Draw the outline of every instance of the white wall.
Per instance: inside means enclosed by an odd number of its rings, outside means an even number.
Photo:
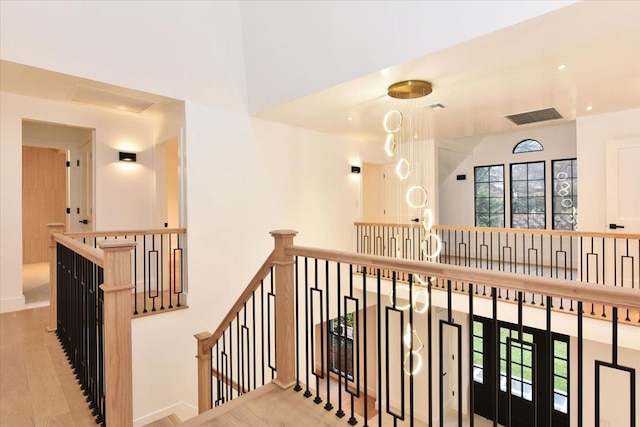
[[[195,406],[197,389],[194,356],[195,347],[194,333],[214,329],[273,248],[273,240],[267,231],[291,227],[300,232],[296,244],[330,247],[343,250],[352,249],[355,242],[352,224],[359,216],[359,178],[350,174],[350,161],[358,158],[364,161],[379,161],[377,147],[352,142],[319,133],[250,118],[247,114],[186,102],[187,176],[188,222],[189,309],[168,315],[172,319],[162,336],[178,344],[162,350],[151,329],[156,330],[154,320],[134,321],[134,383],[144,383],[145,390],[163,390],[152,396],[137,387],[134,397],[136,418],[181,401],[188,402],[183,407]],[[164,379],[157,379],[153,369],[169,360],[183,362],[174,366]]]
[[[640,136],[640,108],[618,112],[577,118],[576,125],[578,164],[578,184],[579,192],[578,213],[580,230],[587,231],[608,231],[606,219],[606,170],[605,166],[606,158],[606,143],[614,140]]]
[[[504,164],[505,190],[505,226],[510,227],[510,188],[509,184],[510,164],[546,160],[545,169],[547,188],[546,202],[547,214],[547,228],[551,228],[551,160],[560,159],[575,158],[577,154],[576,145],[576,130],[574,122],[560,125],[511,132],[484,137],[474,150],[472,156],[466,158],[440,186],[440,194],[439,207],[441,224],[456,225],[474,226],[474,167]],[[543,145],[544,151],[538,152],[513,154],[513,149],[518,142],[528,138],[535,139]],[[456,174],[467,174],[467,179],[463,181],[456,181]],[[584,203],[580,192],[578,206]],[[468,221],[464,223],[456,223],[452,220]],[[579,159],[578,164],[584,163]]]
[[[437,204],[437,208],[439,211],[439,224],[444,225],[474,225],[474,208],[473,175],[474,165],[472,156],[465,156],[461,154],[462,160],[460,164],[455,168],[453,172],[439,187],[439,198]],[[466,180],[462,180],[458,181],[456,176],[460,174],[466,175]]]
[[[2,175],[2,230],[0,270],[1,279],[0,294],[3,312],[23,308],[22,295],[22,238],[21,234],[22,196],[21,180],[22,120],[27,119],[78,126],[96,129],[95,166],[96,186],[95,191],[96,203],[94,219],[95,229],[100,230],[147,228],[153,225],[153,124],[150,120],[74,105],[52,102],[2,92],[0,103],[2,114],[2,125],[0,130]],[[138,152],[137,164],[122,164],[118,162],[118,150]]]

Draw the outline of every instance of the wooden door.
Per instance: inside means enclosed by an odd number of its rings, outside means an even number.
[[[24,146],[22,160],[22,214],[23,250],[23,264],[48,262],[48,239],[49,233],[47,224],[53,222],[64,223],[66,218],[66,154],[64,150]]]
[[[95,220],[93,211],[94,201],[93,147],[95,138],[95,131],[93,131],[92,139],[81,146],[79,152],[79,178],[81,182],[80,188],[81,188],[78,219],[77,223],[72,224],[72,229],[85,232],[94,231],[94,224]]]
[[[362,217],[362,221],[367,222],[381,222],[384,220],[383,207],[383,184],[384,166],[382,165],[363,163],[362,168],[362,198],[363,202]]]

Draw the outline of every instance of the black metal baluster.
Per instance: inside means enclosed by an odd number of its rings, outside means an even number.
[[[174,251],[174,286],[177,286],[177,281],[175,277],[175,273],[176,269],[175,264],[175,254],[178,253],[180,254],[180,270],[179,268],[180,274],[180,291],[176,292],[177,296],[177,306],[180,307],[181,305],[180,296],[184,291],[184,269],[183,250],[180,243],[180,234],[177,234],[177,247]]]
[[[229,337],[228,351],[226,345],[226,339],[225,342],[225,349],[223,356],[224,362],[223,366],[224,370],[224,378],[226,390],[225,401],[226,402],[233,400],[233,383],[232,376],[233,378],[232,361],[233,361],[232,356],[232,337],[231,322],[224,333],[228,333]]]
[[[359,354],[359,336],[358,329],[360,326],[358,300],[353,298],[353,265],[349,263],[349,296],[344,296],[345,326],[343,329],[344,333],[344,352],[343,367],[345,371],[345,392],[350,395],[350,409],[351,415],[348,422],[352,426],[356,424],[354,398],[360,396],[360,377],[359,373],[360,369]],[[348,386],[349,381],[347,373],[347,343],[348,339],[346,321],[349,300],[353,300],[356,304],[354,314],[355,319],[352,331],[352,342],[351,353],[352,367],[354,372],[353,377],[356,388],[355,394],[351,392]],[[353,369],[353,365],[357,365],[357,369]],[[355,348],[355,357],[353,355]],[[365,404],[366,406],[366,397]]]
[[[364,422],[363,426],[368,427],[368,372],[367,365],[368,367],[367,352],[367,285],[366,280],[367,270],[366,266],[362,266],[363,302],[363,353],[365,358],[365,362],[363,365],[364,391]]]
[[[409,407],[410,427],[414,427],[414,408],[415,404],[414,399],[414,356],[413,352],[414,346],[414,311],[413,307],[415,302],[413,298],[413,275],[409,274],[408,278],[409,292],[409,324],[410,326],[408,332],[410,334],[408,356],[409,354]]]
[[[602,284],[605,285],[606,279],[606,264],[605,243],[605,239],[604,237],[601,239],[602,243]],[[604,304],[602,304],[602,317],[606,318],[606,308]],[[616,263],[615,258],[615,253],[614,255],[614,263],[613,261],[614,267]],[[614,276],[614,287],[615,285],[615,274]],[[614,251],[615,249],[615,242],[614,244]]]
[[[433,353],[432,344],[433,340],[432,333],[432,279],[428,276],[428,298],[427,321],[427,330],[428,368],[428,381],[429,385],[428,402],[428,422],[429,426],[433,425]],[[468,291],[471,293],[471,286]]]
[[[327,402],[324,407],[327,411],[333,410],[333,405],[331,404],[330,387],[331,376],[329,372],[330,370],[329,352],[332,347],[330,342],[331,338],[331,334],[329,330],[330,320],[330,300],[329,261],[325,261],[325,283],[326,305],[326,320],[327,324],[326,343],[326,354],[322,354],[323,360],[326,360],[326,383],[327,397],[326,395]],[[315,263],[315,284],[317,289],[318,283],[318,261],[316,258]],[[314,403],[318,404],[322,402],[318,391],[318,394],[314,400]],[[315,389],[319,390],[319,384]],[[324,371],[320,374],[324,375]]]
[[[256,299],[255,290],[254,290],[251,297],[252,305],[252,332],[253,341],[252,339],[253,348],[253,352],[252,350],[253,356],[252,358],[253,362],[253,389],[257,389],[257,380],[258,370],[257,372],[256,338],[257,329],[256,322]]]
[[[380,268],[376,268],[377,288],[377,305],[376,303],[377,311],[377,374],[378,392],[377,396],[378,408],[378,426],[382,427],[382,408],[380,400],[382,393],[382,340],[381,335],[382,331],[381,310],[381,273]]]
[[[138,308],[137,285],[137,237],[138,236],[134,235],[134,242],[136,242],[133,249],[133,279],[134,291],[133,289],[134,295],[134,315],[139,315]]]
[[[169,293],[169,309],[173,308],[173,298],[175,290],[176,290],[175,275],[172,264],[174,263],[173,254],[173,233],[168,233],[168,251],[167,255],[168,271]]]
[[[578,375],[578,385],[577,389],[578,395],[578,401],[577,426],[583,426],[583,387],[581,386],[583,383],[583,301],[577,301],[577,313],[578,319],[577,332],[578,350],[577,361],[578,365],[577,369]],[[582,276],[582,268],[580,273]]]
[[[142,234],[143,244],[143,300],[143,313],[148,313],[147,306],[147,260],[146,253],[147,255],[146,246],[146,236]]]
[[[216,400],[211,405],[216,407],[220,405],[221,401],[221,390],[223,394],[222,384],[220,380],[220,368],[221,370],[220,363],[220,341],[218,338],[214,346],[216,350],[216,368],[215,372],[216,390]],[[213,392],[211,398],[213,400]]]
[[[164,256],[164,235],[160,233],[160,252],[159,259],[157,259],[157,268],[159,271],[159,281],[156,276],[157,283],[159,284],[159,288],[161,304],[160,309],[163,310],[165,309],[164,304],[164,270],[163,266]],[[154,237],[155,240],[155,234]]]
[[[294,276],[295,290],[295,338],[295,356],[296,378],[296,383],[294,387],[294,391],[299,391],[302,389],[300,385],[299,348],[299,281],[298,256],[294,256],[294,260],[295,278]],[[306,327],[305,335],[305,339],[308,347],[308,327]],[[306,310],[307,302],[305,297],[305,323],[307,321]],[[305,282],[305,296],[307,287]]]
[[[97,340],[98,346],[99,374],[98,378],[99,380],[99,402],[98,406],[99,410],[99,415],[97,421],[99,423],[104,423],[106,419],[105,391],[104,374],[105,361],[104,354],[104,319],[103,315],[104,303],[104,292],[98,285],[97,289],[98,295],[98,336]],[[98,279],[97,284],[103,283],[103,275],[104,271],[101,267],[98,271]]]
[[[313,353],[315,346],[313,340],[309,344],[309,334],[312,333],[313,323],[308,320],[311,314],[312,317],[313,307],[309,305],[309,294],[308,287],[309,289],[308,278],[308,258],[305,256],[304,263],[305,270],[304,275],[305,303],[305,331],[306,359],[305,367],[306,377],[306,389],[303,396],[307,398],[312,395],[309,388],[309,384],[310,380],[309,375],[309,369],[315,369],[312,360],[311,365],[309,365],[310,361],[309,356],[310,351],[312,352],[311,357],[313,359]],[[319,390],[318,383],[316,379],[316,390]],[[316,261],[316,271],[317,269],[317,258]],[[316,276],[316,286],[317,284],[317,274]]]
[[[318,277],[318,260],[314,258],[314,287],[310,289],[310,320],[309,324],[311,325],[309,332],[311,337],[310,354],[311,352],[311,360],[310,364],[313,370],[313,374],[316,380],[315,386],[316,392],[316,397],[313,402],[317,404],[322,402],[320,395],[320,380],[328,377],[329,373],[325,373],[325,328],[326,329],[323,308],[323,291],[319,288]],[[320,336],[317,340],[314,325],[316,324],[314,295],[318,295],[318,301],[319,305],[318,309],[319,319]],[[320,369],[318,373],[316,358],[318,354],[320,355]],[[325,406],[326,411],[332,409],[329,403],[329,407]],[[316,345],[319,343],[320,347],[319,354]],[[309,397],[313,394],[309,391],[306,397]]]
[[[242,351],[240,329],[240,310],[236,314],[236,343],[237,365],[237,382],[236,380],[237,388],[237,392],[238,396],[242,395],[244,390],[243,377]]]
[[[341,303],[340,299],[341,291],[341,285],[340,262],[336,263],[337,289],[337,298],[336,302],[337,306],[337,314],[338,324],[342,323],[341,318],[342,314],[341,309]],[[336,412],[336,416],[340,418],[344,417],[345,414],[342,408],[342,380],[343,374],[339,372],[338,377],[338,409]],[[339,352],[338,357],[340,357],[346,349],[340,339]],[[346,384],[346,377],[345,379],[345,386]],[[327,272],[327,278],[328,276],[328,270]]]
[[[274,312],[275,310],[275,299],[276,297],[274,293],[274,281],[273,266],[272,268],[270,278],[270,291],[267,296],[267,337],[268,359],[268,365],[271,370],[271,380],[275,379],[275,359],[277,358],[277,354],[274,355],[274,360],[272,364],[271,341],[271,307],[270,300],[273,299],[274,301]]]
[[[309,375],[309,369],[314,369],[309,367],[309,353],[310,351],[309,334],[311,332],[309,325],[309,318],[310,312],[309,301],[309,294],[308,290],[309,286],[308,281],[308,259],[306,256],[304,259],[304,281],[305,303],[305,373],[306,377],[305,386],[305,393],[302,395],[307,398],[312,395],[309,388],[309,384],[310,380]],[[313,349],[313,342],[311,345]]]
[[[494,401],[493,426],[498,427],[499,405],[500,375],[500,337],[498,324],[497,303],[497,291],[495,287],[492,287],[491,297],[492,295],[492,312],[493,320],[492,324],[493,328],[494,344],[494,354],[496,355],[494,358],[494,370],[495,374],[494,383],[496,386],[494,388]]]
[[[474,389],[475,385],[474,376],[474,300],[471,283],[469,286],[468,293],[469,321],[468,325],[469,333],[468,332],[469,340],[468,344],[469,348],[469,379],[470,383],[469,404],[469,426],[474,427],[475,417],[475,404]],[[500,234],[498,232],[498,242],[500,238]],[[484,360],[483,362],[483,369],[484,367]],[[483,376],[484,374],[484,368],[483,370]]]
[[[548,381],[547,391],[549,389],[547,404],[548,409],[547,414],[547,426],[552,427],[553,425],[554,395],[554,373],[555,369],[554,348],[554,344],[551,325],[551,301],[552,297],[548,296],[547,298],[546,317],[546,324],[547,328],[546,333],[546,339],[547,353],[546,358],[548,362],[547,370],[548,374],[547,382]],[[570,415],[570,410],[566,412]],[[567,376],[569,375],[567,371]]]
[[[265,361],[265,330],[264,332],[265,326],[265,321],[264,316],[265,312],[264,295],[264,280],[260,280],[260,289],[261,301],[260,305],[261,307],[261,311],[260,315],[261,319],[260,323],[261,327],[261,341],[262,339],[261,346],[261,373],[262,385],[266,384],[265,383],[265,368],[266,370]]]

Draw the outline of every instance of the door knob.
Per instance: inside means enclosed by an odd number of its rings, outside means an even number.
[[[610,223],[609,225],[609,229],[621,229],[626,228],[622,225],[618,225],[614,223]]]

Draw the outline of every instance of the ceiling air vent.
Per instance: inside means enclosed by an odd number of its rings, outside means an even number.
[[[548,108],[544,109],[514,114],[506,116],[505,117],[517,125],[522,125],[546,121],[558,119],[562,118],[555,108]]]
[[[112,108],[119,110],[140,113],[150,107],[154,103],[149,101],[91,87],[83,86],[77,86],[74,94],[72,100]]]

